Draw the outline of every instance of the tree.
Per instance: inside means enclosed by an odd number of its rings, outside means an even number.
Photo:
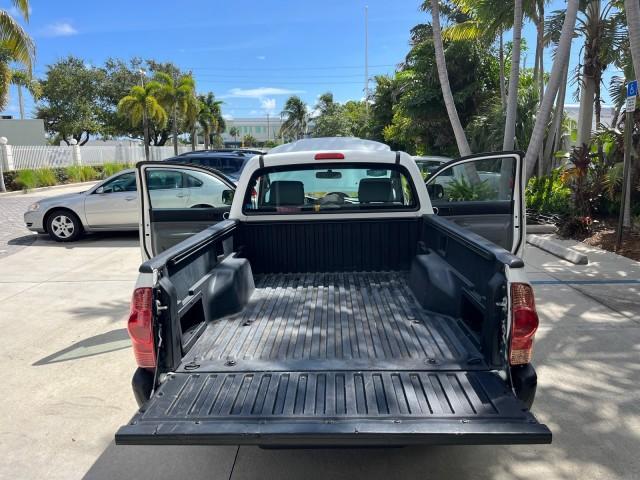
[[[506,116],[503,143],[503,150],[508,151],[514,148],[517,105],[518,86],[520,59],[520,53],[523,15],[522,0],[515,0],[514,7],[513,40],[511,67],[509,78],[509,84],[507,96]]]
[[[348,120],[345,114],[344,107],[338,103],[334,102],[332,92],[327,92],[319,97],[315,110],[318,114],[313,120],[314,123],[311,134],[316,137],[348,136],[351,134]]]
[[[450,85],[446,64],[440,24],[439,0],[430,0],[430,7],[425,1],[422,8],[426,10],[430,8],[432,15],[433,43],[434,43],[436,64],[445,104],[453,130],[460,155],[465,156],[471,153],[466,136],[458,115]]]
[[[640,73],[640,6],[638,0],[624,0],[624,6],[628,25],[630,48],[633,65],[636,76],[636,79]]]
[[[130,121],[133,126],[141,126],[144,134],[145,159],[149,161],[149,139],[150,121],[161,127],[167,123],[167,114],[155,95],[163,87],[156,82],[148,82],[144,87],[138,86],[132,87],[129,95],[122,98],[118,104],[118,113]]]
[[[532,175],[538,154],[549,118],[553,104],[563,77],[563,67],[569,60],[571,46],[578,9],[579,0],[568,0],[565,19],[563,23],[562,30],[551,74],[545,94],[542,100],[528,147],[526,153],[525,158],[526,180]]]
[[[8,102],[8,95],[12,77],[12,71],[9,65],[13,62],[23,65],[30,77],[32,65],[35,54],[35,47],[33,41],[22,27],[11,15],[8,10],[0,9],[0,110],[4,110]],[[11,0],[13,6],[20,14],[27,23],[29,20],[29,0]]]
[[[243,137],[242,141],[243,147],[247,147],[256,146],[257,144],[257,140],[252,135],[248,134],[247,134]]]
[[[229,134],[234,138],[234,142],[237,142],[237,138],[239,135],[239,131],[237,127],[233,126],[232,126],[229,131]]]
[[[200,103],[200,110],[198,118],[198,122],[203,130],[205,149],[209,149],[212,133],[217,135],[220,133],[219,129],[221,117],[220,105],[224,102],[215,100],[215,95],[210,91],[207,95],[199,95],[198,99]]]
[[[30,73],[25,70],[11,70],[11,84],[17,87],[19,105],[20,119],[24,119],[25,115],[24,110],[24,100],[22,90],[23,88],[32,95],[35,100],[39,99],[42,93],[42,89],[40,83],[32,77]]]
[[[178,140],[179,116],[185,113],[187,109],[195,100],[195,81],[191,75],[172,76],[167,73],[158,71],[154,77],[159,86],[157,93],[157,97],[171,117],[174,152],[174,156],[178,154]]]
[[[294,95],[288,98],[282,111],[281,114],[284,118],[281,128],[281,134],[288,139],[301,139],[307,133],[308,117],[307,106],[299,97]]]
[[[91,135],[99,133],[103,130],[99,102],[99,86],[102,80],[102,72],[95,68],[86,66],[83,60],[70,56],[47,67],[45,79],[41,81],[42,95],[36,111],[37,118],[44,120],[46,130],[52,135],[57,136],[68,144],[71,138],[75,139],[80,145],[84,145],[89,139]]]

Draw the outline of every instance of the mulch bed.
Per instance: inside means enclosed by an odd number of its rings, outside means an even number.
[[[623,235],[621,247],[619,251],[615,251],[617,219],[600,219],[592,225],[593,232],[590,236],[575,239],[581,241],[587,245],[610,251],[640,262],[640,231],[626,231]]]

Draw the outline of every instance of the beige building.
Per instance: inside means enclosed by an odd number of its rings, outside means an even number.
[[[35,146],[47,144],[44,127],[44,123],[42,119],[35,119],[21,120],[9,118],[0,118],[0,137],[6,137],[8,140],[8,144],[18,146]]]
[[[279,136],[280,128],[282,124],[280,117],[273,117],[248,118],[235,118],[226,120],[226,129],[222,136],[226,145],[240,144],[244,135],[252,135],[258,142],[262,143],[268,140],[276,140]],[[235,139],[229,133],[232,127],[238,128],[238,135]]]

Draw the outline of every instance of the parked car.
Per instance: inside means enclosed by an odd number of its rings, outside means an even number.
[[[414,156],[412,157],[418,166],[422,174],[425,179],[427,178],[436,171],[442,166],[453,159],[448,157],[440,156]]]
[[[265,154],[265,152],[260,150],[242,149],[215,149],[213,150],[207,150],[187,152],[167,160],[173,163],[187,163],[209,167],[217,170],[225,174],[225,176],[233,181],[237,181],[244,167],[249,159],[255,155]]]
[[[524,241],[522,154],[512,152],[478,155],[449,163],[452,168],[496,159],[513,164],[510,199],[493,198],[485,203],[449,202],[436,213],[419,169],[408,154],[387,149],[357,149],[348,138],[341,148],[307,151],[307,143],[250,159],[240,177],[228,218],[172,246],[159,239],[168,232],[189,234],[197,212],[178,203],[155,210],[151,180],[157,173],[176,168],[184,174],[201,173],[214,183],[223,181],[218,174],[193,165],[171,166],[156,161],[137,165],[137,177],[143,197],[151,196],[151,205],[141,208],[141,224],[144,252],[150,259],[141,265],[127,326],[138,367],[133,377],[133,390],[141,410],[115,434],[116,444],[250,444],[273,447],[296,446],[372,446],[377,445],[550,443],[552,433],[531,414],[537,380],[531,361],[538,319],[532,290],[521,257]],[[453,223],[460,217],[470,228]],[[492,237],[493,243],[473,231]]]
[[[41,233],[48,233],[51,238],[57,241],[68,242],[76,240],[84,232],[138,230],[138,221],[139,209],[135,171],[131,169],[126,169],[97,184],[86,191],[47,198],[30,205],[24,216],[25,224],[30,230]],[[221,220],[228,209],[234,184],[225,178],[217,185],[203,181],[202,172],[185,173],[175,169],[166,169],[154,174],[149,180],[149,190],[153,192],[154,205],[158,209],[168,206],[175,206],[177,201],[185,208],[196,209],[201,217],[209,221],[213,219]]]

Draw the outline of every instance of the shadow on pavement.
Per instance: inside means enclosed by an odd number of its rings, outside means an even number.
[[[68,347],[41,359],[32,364],[32,366],[39,366],[93,356],[125,349],[132,347],[130,341],[126,328],[114,330],[82,340]]]
[[[139,241],[139,235],[137,231],[129,232],[104,232],[85,234],[78,240],[73,242],[57,242],[52,239],[46,234],[37,234],[37,241],[30,246],[64,248],[68,249],[92,247],[113,247],[117,245],[126,246],[137,246]]]
[[[39,235],[31,233],[23,236],[17,237],[11,239],[6,243],[9,245],[26,246],[30,245],[36,241],[39,237]]]

